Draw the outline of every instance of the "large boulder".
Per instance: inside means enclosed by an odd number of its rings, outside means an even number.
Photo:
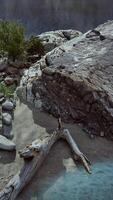
[[[5,150],[12,151],[16,149],[16,145],[11,141],[4,137],[5,136],[0,135],[0,149]]]
[[[84,34],[67,42],[51,51],[33,66],[24,75],[21,81],[20,88],[17,90],[21,93],[24,100],[34,103],[40,101],[40,108],[58,117],[59,113],[64,121],[72,121],[78,123],[83,123],[86,128],[93,134],[105,136],[113,139],[113,21],[109,21],[102,25],[98,26],[95,30],[91,30]],[[29,72],[34,72],[33,76],[29,76]],[[38,70],[42,70],[42,73],[38,74]]]

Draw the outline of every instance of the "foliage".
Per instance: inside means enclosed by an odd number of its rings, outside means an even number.
[[[1,82],[0,85],[0,92],[2,93],[7,97],[12,97],[14,92],[16,88],[16,86],[15,85],[7,86],[5,83]]]
[[[23,54],[24,50],[24,28],[19,24],[15,22],[1,21],[0,22],[0,51],[3,52],[7,52],[8,54],[8,58],[13,60],[14,61],[21,55]]]
[[[26,48],[28,55],[34,55],[38,54],[41,55],[39,56],[44,55],[45,51],[44,53],[44,47],[40,39],[36,37],[32,36],[30,38],[26,43]]]

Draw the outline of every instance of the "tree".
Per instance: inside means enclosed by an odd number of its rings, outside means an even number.
[[[24,50],[24,28],[19,24],[15,22],[1,21],[0,24],[0,51],[3,52],[7,52],[8,56],[8,58],[13,60],[14,62],[17,59],[23,54]]]

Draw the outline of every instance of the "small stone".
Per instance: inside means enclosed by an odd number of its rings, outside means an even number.
[[[6,125],[11,125],[12,123],[12,116],[8,113],[3,113],[2,116],[2,123]]]
[[[10,77],[6,77],[4,80],[5,84],[9,86],[12,85],[13,85],[14,81],[14,79]]]
[[[0,149],[5,150],[12,151],[16,149],[16,145],[11,141],[4,137],[5,136],[0,135]]]
[[[95,138],[93,134],[90,134],[90,138],[93,139]]]
[[[1,97],[3,98],[0,98],[0,104],[1,104],[5,101],[5,97]]]
[[[12,102],[8,100],[6,100],[2,105],[2,109],[5,110],[12,111],[14,108],[14,106]]]
[[[104,137],[104,132],[102,130],[100,133],[101,138],[102,137]]]

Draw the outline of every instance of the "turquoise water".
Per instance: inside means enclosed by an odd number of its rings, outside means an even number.
[[[88,175],[82,168],[78,170],[79,169],[75,169],[75,171],[61,174],[59,178],[55,180],[51,180],[50,187],[46,189],[47,188],[42,188],[41,193],[39,192],[32,197],[31,200],[89,200],[113,200],[113,161],[107,161],[109,162],[98,163],[93,165],[93,171],[92,175]]]

